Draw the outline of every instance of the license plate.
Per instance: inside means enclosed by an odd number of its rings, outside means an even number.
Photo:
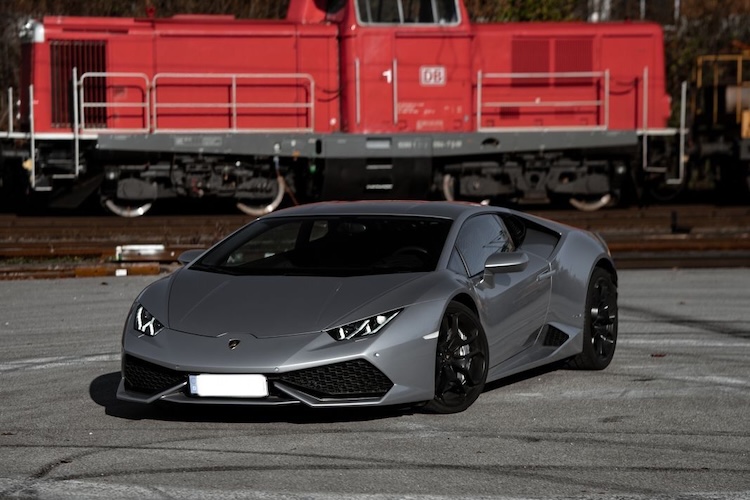
[[[200,375],[189,375],[190,390],[191,394],[203,397],[259,398],[265,397],[269,395],[267,381],[265,375],[253,374],[198,374]]]

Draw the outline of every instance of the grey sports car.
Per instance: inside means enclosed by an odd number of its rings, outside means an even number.
[[[594,234],[508,209],[461,203],[392,201],[388,202],[335,202],[306,205],[271,213],[246,225],[207,250],[188,251],[179,258],[186,266],[143,289],[130,310],[122,338],[122,379],[116,396],[125,401],[262,405],[302,404],[315,407],[421,404],[430,412],[449,413],[466,410],[479,396],[486,383],[542,365],[565,360],[574,368],[603,370],[613,358],[617,336],[617,275],[606,245]]]

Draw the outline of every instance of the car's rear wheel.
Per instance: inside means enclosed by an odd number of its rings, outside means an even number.
[[[601,268],[595,268],[588,286],[583,335],[583,348],[582,352],[570,360],[570,366],[577,369],[598,370],[606,368],[612,360],[616,348],[618,320],[617,288],[610,273]]]
[[[426,404],[425,409],[438,413],[454,413],[464,411],[478,398],[484,388],[488,367],[488,347],[485,333],[477,316],[469,307],[456,302],[450,303],[441,322],[437,346],[435,382],[435,398]]]

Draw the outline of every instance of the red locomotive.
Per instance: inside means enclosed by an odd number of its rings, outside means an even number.
[[[654,169],[648,137],[676,134],[666,127],[671,101],[665,90],[662,28],[652,23],[555,23],[471,24],[461,0],[292,0],[284,21],[248,21],[226,16],[194,15],[144,19],[49,17],[25,26],[20,97],[9,90],[9,101],[18,102],[3,138],[4,188],[26,183],[29,191],[46,192],[57,205],[72,205],[97,192],[108,209],[121,216],[142,215],[158,199],[183,196],[233,198],[246,213],[257,214],[276,209],[287,192],[296,200],[386,198],[508,199],[541,202],[556,198],[569,199],[580,209],[595,209],[609,203],[632,168]]]

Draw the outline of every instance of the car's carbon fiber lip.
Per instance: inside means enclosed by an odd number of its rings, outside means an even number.
[[[316,407],[346,406],[370,405],[379,403],[383,397],[368,397],[324,398],[317,397],[303,392],[282,382],[275,382],[274,386],[281,391],[292,398],[309,406]]]

